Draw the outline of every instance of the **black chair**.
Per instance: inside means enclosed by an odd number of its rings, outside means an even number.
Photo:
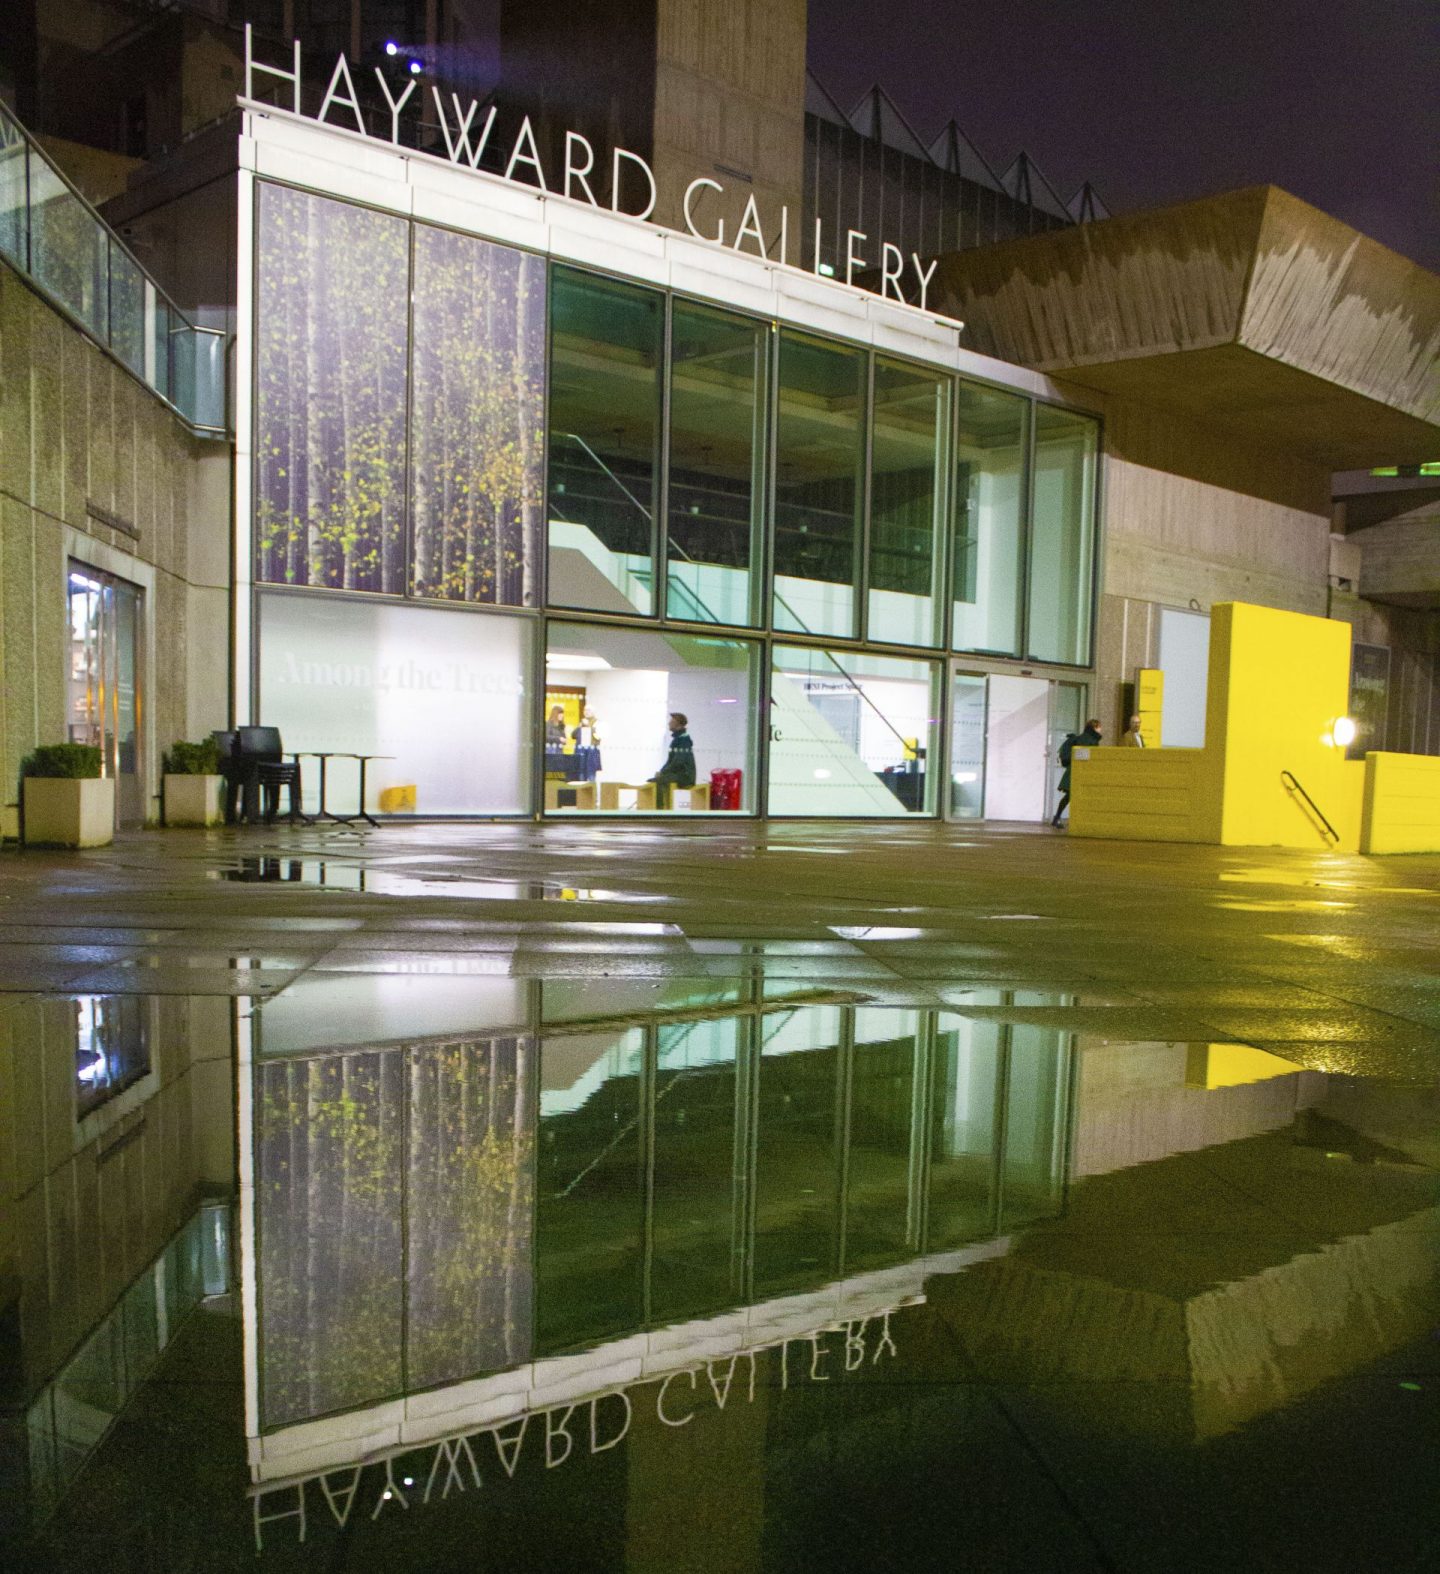
[[[292,823],[306,819],[301,808],[301,769],[299,760],[285,760],[280,731],[274,727],[242,726],[236,729],[236,756],[249,778],[259,789],[262,801],[262,814],[266,823],[273,823],[278,812],[281,788],[288,790],[288,817]]]

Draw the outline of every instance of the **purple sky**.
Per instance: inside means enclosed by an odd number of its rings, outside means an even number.
[[[998,172],[1024,147],[1066,201],[1087,177],[1114,212],[1152,206],[1264,181],[1278,185],[1433,269],[1440,270],[1440,6],[1429,0],[989,0],[809,0],[809,67],[847,112],[870,85],[882,85],[927,144],[952,115]]]

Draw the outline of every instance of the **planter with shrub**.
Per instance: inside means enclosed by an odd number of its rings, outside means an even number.
[[[113,842],[115,811],[115,780],[101,777],[101,753],[98,747],[69,743],[37,747],[22,763],[23,836],[27,846],[98,847]]]
[[[198,742],[176,742],[163,759],[163,792],[164,822],[167,827],[206,827],[220,824],[223,820],[224,777],[220,774],[218,748],[213,738]]]

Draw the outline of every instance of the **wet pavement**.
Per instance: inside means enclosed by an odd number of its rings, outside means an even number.
[[[0,1544],[16,1569],[1221,1569],[1429,1569],[1440,1528],[1434,1468],[1440,1431],[1440,858],[1375,859],[1083,842],[1022,830],[777,825],[694,829],[562,826],[138,835],[95,854],[0,856]]]

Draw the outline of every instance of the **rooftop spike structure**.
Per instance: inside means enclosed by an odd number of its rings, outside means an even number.
[[[1072,216],[1063,201],[1028,154],[1022,150],[1001,177],[1002,188],[1013,197],[1029,206],[1069,222]]]
[[[930,158],[927,150],[891,98],[877,85],[868,90],[849,115],[849,122],[860,134],[911,156],[926,159]]]
[[[1087,180],[1080,187],[1067,205],[1068,212],[1075,222],[1081,224],[1101,221],[1111,216],[1110,211],[1095,191],[1092,185]]]
[[[988,163],[952,118],[929,148],[929,156],[941,168],[993,189],[1002,190],[1001,182]]]
[[[813,73],[807,70],[805,112],[837,126],[849,126],[849,119]]]

